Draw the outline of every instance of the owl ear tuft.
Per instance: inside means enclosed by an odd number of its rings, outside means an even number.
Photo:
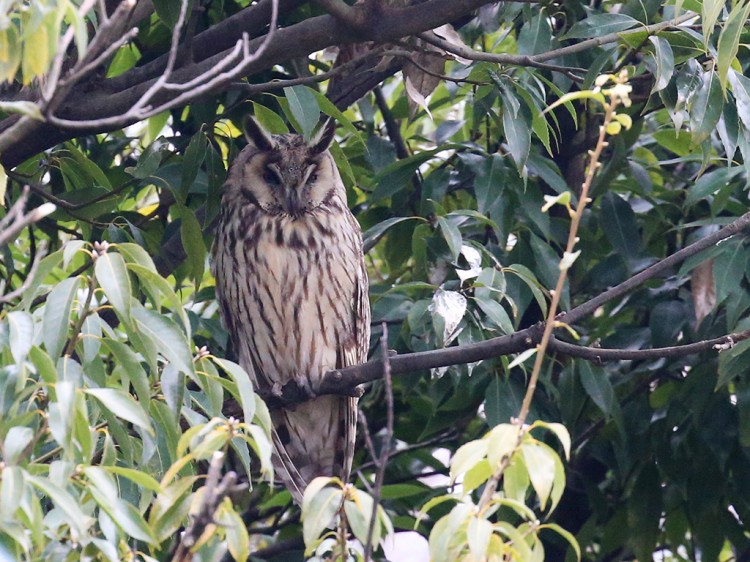
[[[329,117],[320,125],[316,133],[312,137],[308,143],[308,145],[312,154],[320,154],[329,148],[333,140],[336,128],[336,124],[335,120]]]
[[[272,150],[276,148],[276,144],[271,135],[252,116],[247,116],[244,122],[244,130],[247,141],[262,150]]]

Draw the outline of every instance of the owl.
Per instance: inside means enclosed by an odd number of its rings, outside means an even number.
[[[213,251],[213,268],[220,311],[240,361],[260,393],[277,394],[285,383],[293,381],[313,397],[301,404],[271,411],[274,470],[299,504],[307,484],[316,476],[336,476],[349,479],[356,435],[357,398],[330,395],[314,396],[324,372],[365,362],[369,345],[370,311],[361,230],[347,206],[346,193],[339,172],[328,149],[334,137],[335,123],[329,120],[308,143],[301,135],[270,135],[252,118],[245,123],[249,144],[240,152],[230,169],[224,189],[220,219]]]

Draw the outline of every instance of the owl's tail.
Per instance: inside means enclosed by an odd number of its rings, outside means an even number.
[[[314,398],[296,406],[292,409],[282,409],[272,412],[274,453],[273,458],[275,472],[290,491],[295,501],[301,505],[305,488],[317,476],[338,476],[344,481],[348,480],[351,471],[356,435],[357,413],[357,398],[326,395]]]

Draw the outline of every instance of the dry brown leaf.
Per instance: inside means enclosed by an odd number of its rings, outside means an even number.
[[[713,273],[713,260],[707,260],[694,268],[691,274],[691,287],[692,297],[695,314],[695,324],[696,328],[700,323],[714,308],[716,304],[716,294]]]

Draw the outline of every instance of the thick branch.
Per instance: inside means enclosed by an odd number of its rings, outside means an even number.
[[[354,32],[331,15],[314,17],[279,30],[265,52],[258,59],[242,68],[242,75],[247,76],[268,68],[281,61],[307,55],[333,45],[366,41],[385,43],[413,34],[428,30],[460,17],[487,3],[487,0],[429,0],[416,6],[389,9],[376,14],[367,13],[369,21],[360,31]],[[89,82],[75,97],[59,108],[57,116],[68,121],[96,120],[126,114],[149,89],[156,80],[152,72],[146,73],[152,78],[139,81],[145,72],[140,69],[135,69],[115,78]],[[123,125],[95,127],[75,133],[24,117],[0,135],[0,159],[6,168],[12,167],[34,154],[79,134],[107,132]],[[188,64],[172,72],[172,82],[187,83],[214,68],[230,54],[230,49],[225,49],[198,62]],[[182,94],[180,92],[164,91],[153,99],[153,106],[162,105]],[[250,42],[249,48],[253,53],[265,39],[260,37]],[[215,89],[201,93],[207,95],[225,89],[228,84],[217,84]],[[234,43],[241,38],[241,34],[224,37]],[[194,46],[200,45],[199,36],[193,39]],[[195,99],[186,97],[180,103],[187,103]],[[270,6],[271,2],[261,3],[257,6]],[[247,11],[257,7],[252,5]]]
[[[521,352],[537,345],[543,335],[544,324],[540,323],[510,335],[503,336],[477,343],[423,352],[410,353],[393,357],[389,359],[391,374],[395,376],[435,368],[468,363]],[[632,290],[646,281],[656,277],[677,264],[750,226],[750,212],[720,230],[698,241],[655,264],[621,284],[590,300],[560,317],[565,323],[571,324],[591,314],[602,305]],[[720,350],[729,345],[750,337],[749,331],[686,345],[644,350],[613,350],[582,347],[553,340],[551,348],[558,352],[594,361],[613,360],[637,360],[683,356],[715,349]],[[325,374],[316,394],[352,394],[357,386],[382,378],[383,364],[381,360],[374,360],[363,364],[332,371]],[[309,395],[290,381],[282,388],[280,396],[264,397],[271,409],[308,400]]]

